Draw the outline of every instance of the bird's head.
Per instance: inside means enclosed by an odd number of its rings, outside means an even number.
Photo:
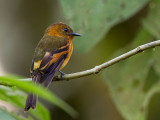
[[[59,22],[60,23],[56,23],[52,25],[50,25],[47,29],[45,33],[45,35],[54,36],[65,37],[69,38],[73,38],[75,36],[82,36],[80,34],[76,33],[74,33],[72,29],[66,24]]]

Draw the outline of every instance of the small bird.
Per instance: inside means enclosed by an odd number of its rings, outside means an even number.
[[[40,41],[39,42],[35,50],[34,56],[33,57],[30,72],[33,83],[40,84],[47,88],[50,84],[57,71],[58,71],[61,73],[61,77],[63,77],[64,73],[60,71],[68,62],[71,56],[73,50],[73,46],[72,41],[75,35],[76,36],[81,36],[80,34],[76,33],[73,32],[73,31],[68,25],[61,22],[60,22],[49,26],[46,30],[44,35]],[[28,94],[25,106],[24,111],[28,111],[30,108],[35,109],[36,107],[38,96],[34,94]]]

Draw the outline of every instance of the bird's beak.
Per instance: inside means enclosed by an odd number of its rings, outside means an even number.
[[[69,33],[69,35],[76,36],[82,36],[80,34],[76,33]]]

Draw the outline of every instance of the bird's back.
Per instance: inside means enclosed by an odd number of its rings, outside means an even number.
[[[44,36],[40,41],[37,46],[35,50],[34,57],[34,61],[37,61],[42,60],[42,59],[47,51],[53,52],[54,51],[61,48],[62,47],[66,45],[67,45],[68,41],[67,38],[55,36]]]

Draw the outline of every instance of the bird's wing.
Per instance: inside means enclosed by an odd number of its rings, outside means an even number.
[[[61,46],[57,48],[53,48],[53,50],[51,50],[45,51],[45,53],[42,59],[37,61],[33,61],[35,60],[33,59],[31,67],[31,75],[34,82],[43,83],[45,87],[48,87],[48,85],[51,81],[55,74],[60,68],[62,65],[68,54],[68,51],[69,47],[66,43],[66,42],[62,43],[61,42]],[[38,75],[36,74],[41,74],[41,75],[40,79],[39,79],[35,81],[34,76]]]
[[[59,70],[67,56],[67,53],[63,53],[63,54],[57,57],[56,58],[56,54],[55,53],[55,57],[53,54],[53,58],[46,64],[41,68],[40,69],[42,75],[39,81],[39,83],[44,83],[42,84],[46,87],[48,87],[48,86],[52,80],[56,72]],[[57,61],[55,59],[54,61],[54,56],[55,58],[56,59],[57,59]],[[58,59],[57,58],[58,58],[60,59]]]

